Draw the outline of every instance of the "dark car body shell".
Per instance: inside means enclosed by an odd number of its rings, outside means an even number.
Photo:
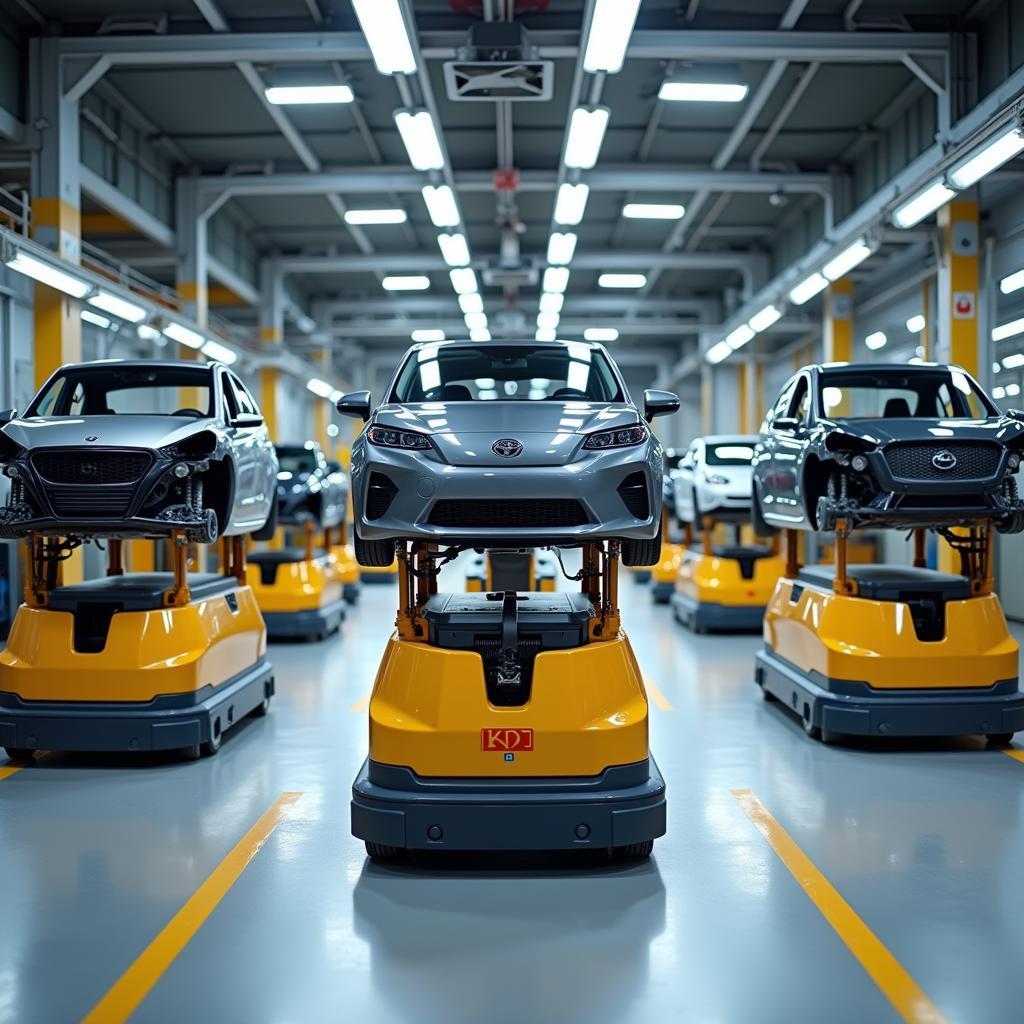
[[[342,470],[328,462],[319,444],[311,441],[303,445],[277,445],[278,457],[300,448],[313,453],[316,465],[311,472],[287,479],[278,478],[278,521],[281,525],[300,526],[310,522],[320,529],[337,527],[345,518],[348,493],[348,478]]]

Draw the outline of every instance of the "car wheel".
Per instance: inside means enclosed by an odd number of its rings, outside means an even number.
[[[661,540],[660,536],[650,540],[622,540],[621,545],[621,556],[623,564],[632,567],[647,567],[655,565],[659,562],[661,553]]]
[[[272,506],[264,525],[259,529],[253,532],[252,536],[255,541],[268,541],[272,540],[276,532],[278,526],[279,512],[279,505],[276,495],[272,502]]]
[[[201,526],[189,531],[189,539],[199,544],[209,545],[215,543],[219,534],[219,526],[216,511],[207,507],[204,511],[204,517]]]
[[[759,491],[756,484],[753,489],[751,507],[751,518],[752,528],[755,534],[762,537],[769,537],[775,533],[775,529],[768,524],[765,519],[763,514]]]
[[[1018,511],[997,522],[996,527],[998,532],[1002,534],[1015,534],[1024,531],[1024,512]]]
[[[815,529],[819,532],[830,532],[834,531],[836,524],[836,516],[834,510],[830,507],[828,497],[823,495],[818,498],[815,513]]]
[[[361,538],[356,528],[352,539],[357,562],[362,566],[371,567],[385,568],[391,565],[395,559],[395,546],[392,540],[379,540],[367,541]]]

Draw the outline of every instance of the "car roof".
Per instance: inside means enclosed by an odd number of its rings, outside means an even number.
[[[210,370],[223,364],[215,362],[202,362],[186,360],[153,360],[131,359],[107,359],[65,364],[59,370],[69,370],[114,367],[118,366],[129,367],[172,369],[197,369]]]
[[[897,371],[905,373],[912,373],[933,371],[937,369],[963,369],[956,364],[934,363],[921,363],[873,362],[869,363],[843,362],[839,363],[816,364],[812,369],[823,372],[842,374],[847,373],[853,374],[878,371]]]
[[[412,345],[409,351],[416,351],[426,348],[433,348],[442,349],[450,347],[511,346],[519,346],[535,348],[565,348],[571,345],[579,345],[591,350],[605,351],[604,346],[600,344],[582,341],[557,340],[543,342],[525,338],[518,339],[504,339],[488,342],[474,342],[469,339],[454,339],[441,342],[423,342]]]

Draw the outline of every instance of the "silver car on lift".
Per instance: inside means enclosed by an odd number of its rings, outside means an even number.
[[[384,402],[373,411],[369,391],[342,396],[337,410],[368,422],[352,448],[351,477],[355,517],[355,551],[360,564],[385,567],[393,561],[396,540],[423,541],[471,547],[568,546],[612,538],[622,541],[622,558],[626,565],[653,565],[659,557],[662,501],[663,447],[647,424],[655,417],[677,411],[679,398],[667,392],[646,390],[642,411],[632,400],[616,366],[603,346],[574,342],[503,341],[483,343],[451,342],[413,346],[405,355],[387,389]]]

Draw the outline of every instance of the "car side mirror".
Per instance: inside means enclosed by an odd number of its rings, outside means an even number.
[[[800,421],[795,417],[778,417],[773,424],[773,428],[778,431],[794,431],[800,426]]]
[[[359,418],[365,422],[370,418],[372,403],[372,392],[363,390],[344,395],[338,400],[336,407],[338,412],[343,415]]]
[[[1016,409],[1008,409],[1003,411],[1005,415],[1020,422],[1024,422],[1024,410]],[[8,421],[3,418],[7,415],[5,412],[0,412],[0,425]]]
[[[11,409],[0,410],[0,426],[6,425],[18,417],[18,411],[14,408],[9,408]]]
[[[650,389],[644,391],[644,417],[649,422],[656,417],[672,414],[678,411],[680,407],[680,400],[676,394],[666,391]]]
[[[237,413],[230,422],[232,426],[249,428],[250,427],[257,427],[263,425],[264,420],[261,415],[253,413]]]

